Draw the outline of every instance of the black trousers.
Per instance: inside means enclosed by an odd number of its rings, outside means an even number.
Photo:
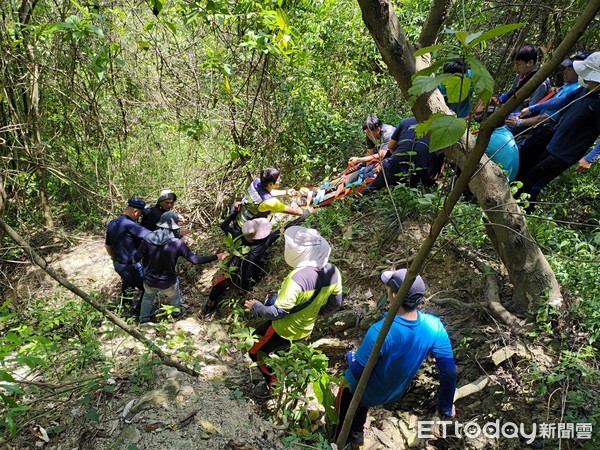
[[[531,170],[528,171],[523,180],[523,186],[521,190],[523,192],[530,193],[530,201],[532,202],[536,200],[542,188],[560,175],[569,168],[572,164],[568,163],[545,151],[540,156]]]
[[[551,140],[555,130],[551,127],[546,126],[534,129],[519,145],[519,171],[516,179],[523,181],[526,175],[535,165]]]
[[[289,349],[291,345],[290,341],[279,336],[274,330],[270,321],[267,321],[260,325],[254,332],[262,338],[253,345],[253,346],[249,351],[249,355],[252,361],[256,362],[268,386],[270,386],[276,381],[276,377],[274,376],[270,367],[263,363],[262,356],[260,355],[267,355],[282,350]]]
[[[352,400],[353,395],[348,386],[344,384],[339,391],[336,400],[336,410],[338,415],[339,421],[336,427],[335,432],[334,441],[336,440],[340,432],[350,404]],[[368,407],[359,405],[353,418],[351,426],[351,432],[363,432],[364,427],[367,417]]]

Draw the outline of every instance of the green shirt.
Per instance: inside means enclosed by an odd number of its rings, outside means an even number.
[[[328,264],[321,271],[325,271],[321,276],[321,283],[328,279],[327,285],[321,287],[318,294],[307,307],[299,311],[272,322],[273,329],[283,338],[291,340],[298,340],[309,336],[313,330],[314,324],[321,308],[326,304],[331,296],[342,296],[342,284],[340,271],[333,265]],[[284,280],[278,293],[276,302],[274,306],[290,311],[294,306],[299,305],[310,299],[314,293],[319,273],[314,267],[304,267],[292,271]]]

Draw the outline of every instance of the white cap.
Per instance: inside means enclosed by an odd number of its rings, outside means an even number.
[[[270,235],[271,229],[271,222],[266,218],[259,218],[251,220],[245,222],[242,227],[242,233],[245,238],[249,241],[260,240],[265,238]]]
[[[600,83],[600,52],[595,52],[582,61],[573,61],[573,68],[578,75],[585,81],[592,81]]]
[[[317,230],[298,226],[292,226],[286,230],[284,234],[285,242],[285,262],[293,268],[312,267],[321,268],[327,264],[329,256],[331,252],[331,248],[327,241],[319,234]]]

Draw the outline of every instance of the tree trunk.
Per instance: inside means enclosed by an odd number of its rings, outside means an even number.
[[[30,39],[29,32],[22,29],[23,43],[28,65],[27,69],[29,82],[27,89],[30,93],[28,102],[29,108],[24,107],[24,116],[28,125],[29,131],[25,131],[24,142],[30,142],[26,145],[31,150],[31,157],[43,161],[44,157],[41,140],[39,103],[40,99],[39,94],[39,86],[40,70],[32,43]],[[44,219],[45,226],[51,228],[54,226],[50,205],[50,201],[47,190],[47,173],[43,164],[37,169],[38,179],[38,186],[41,212]],[[31,13],[35,5],[35,1],[31,7]]]
[[[41,210],[44,221],[45,226],[50,228],[54,227],[54,222],[52,216],[51,208],[47,190],[47,173],[43,168],[38,171],[38,183],[40,202]]]
[[[480,168],[470,181],[469,186],[481,205],[488,220],[486,231],[506,269],[515,288],[513,299],[515,311],[522,314],[530,313],[535,309],[535,305],[546,296],[550,299],[560,298],[560,289],[553,272],[537,244],[529,233],[525,219],[510,192],[505,176],[495,164],[490,164],[484,155],[480,162]],[[408,91],[412,83],[411,78],[417,71],[419,66],[427,65],[427,59],[412,56],[417,47],[409,42],[392,7],[387,0],[358,0],[364,21],[372,35],[391,73],[397,82],[405,98],[409,98]],[[418,98],[413,107],[413,112],[420,122],[436,112],[451,114],[438,90]],[[487,133],[480,133],[479,140],[485,139],[486,146],[492,130],[503,122],[512,104],[525,97],[536,87],[533,83],[540,83],[554,67],[543,67],[539,72],[540,77],[533,80],[528,93],[524,88],[504,108],[488,120]],[[462,168],[474,146],[473,136],[466,136],[452,148],[445,149],[445,153]],[[580,36],[574,32],[569,42],[563,42],[547,66],[557,65]],[[445,15],[452,1],[434,1],[430,14]],[[593,19],[599,0],[593,0],[588,6],[582,16],[588,15]],[[424,43],[433,44],[432,29],[428,29]],[[577,29],[584,30],[586,25],[577,24]]]

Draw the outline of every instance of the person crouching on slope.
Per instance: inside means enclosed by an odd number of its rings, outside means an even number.
[[[421,277],[417,276],[402,302],[378,356],[378,360],[371,374],[353,419],[348,440],[352,449],[362,446],[364,441],[363,430],[369,407],[386,404],[398,400],[404,393],[428,354],[432,352],[440,372],[440,383],[437,408],[442,417],[453,417],[455,413],[453,404],[456,382],[456,367],[449,337],[439,318],[431,314],[422,312],[418,308],[424,297],[425,285]],[[355,390],[386,317],[370,326],[358,350],[346,353],[346,357],[349,367],[345,372],[346,383],[339,391],[336,403],[339,421],[336,437],[340,431]],[[392,298],[400,289],[406,275],[406,268],[395,271],[386,271],[381,274],[381,280],[388,286],[388,298]]]
[[[245,307],[267,321],[260,325],[255,332],[260,338],[249,351],[250,358],[257,363],[266,381],[256,386],[253,392],[256,397],[266,397],[270,395],[270,387],[276,380],[270,368],[263,363],[262,356],[290,348],[291,342],[308,337],[311,333],[318,315],[331,313],[338,309],[342,300],[342,285],[341,274],[335,265],[328,263],[331,248],[327,241],[316,230],[298,226],[292,226],[285,231],[285,262],[293,268],[283,281],[274,303],[268,306],[256,300],[245,301]]]

